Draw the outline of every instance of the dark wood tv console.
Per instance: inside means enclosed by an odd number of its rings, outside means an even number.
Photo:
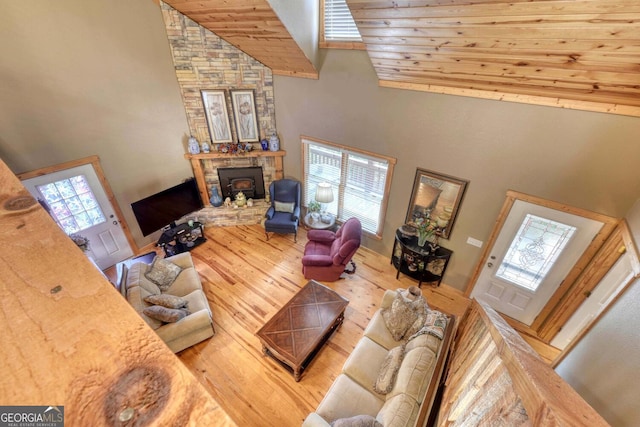
[[[164,231],[156,244],[163,249],[167,257],[188,251],[205,242],[206,238],[204,236],[204,227],[202,223],[198,222],[192,222],[191,224],[185,223],[176,225]]]

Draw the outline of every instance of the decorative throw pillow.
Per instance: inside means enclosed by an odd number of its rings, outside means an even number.
[[[144,274],[146,278],[157,285],[163,292],[167,290],[177,277],[182,270],[182,268],[171,262],[156,256],[152,264],[145,274]]]
[[[188,310],[183,308],[181,309],[172,309],[158,305],[154,305],[144,309],[143,312],[146,316],[167,323],[171,323],[176,322],[190,314]]]
[[[416,317],[414,322],[408,327],[404,334],[404,338],[412,336],[424,326],[427,317],[427,313],[428,309],[425,303],[421,305],[417,306],[414,313]]]
[[[353,417],[347,418],[343,418],[335,420],[329,424],[333,427],[382,427],[384,426],[373,417],[369,415],[358,415]]]
[[[274,206],[276,211],[280,212],[293,213],[295,205],[294,201],[289,203],[274,201]]]
[[[180,297],[168,294],[160,294],[158,295],[150,295],[144,298],[144,301],[150,304],[163,306],[164,307],[175,309],[187,307],[188,303],[185,299]]]
[[[409,336],[408,331],[412,335],[422,327],[426,317],[427,304],[419,288],[412,286],[407,290],[399,289],[390,307],[382,310],[382,314],[385,324],[393,337],[397,342]]]
[[[397,375],[399,369],[405,353],[405,345],[403,344],[390,350],[383,362],[380,368],[378,376],[374,385],[374,389],[377,393],[386,394],[390,392],[393,388]]]

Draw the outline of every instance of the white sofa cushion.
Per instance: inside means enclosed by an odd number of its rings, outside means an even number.
[[[209,311],[209,305],[205,295],[202,291],[198,290],[194,290],[194,291],[187,295],[183,297],[187,302],[187,307],[192,314],[197,312],[201,310],[205,310]]]
[[[406,394],[419,403],[422,402],[428,386],[431,381],[433,372],[435,365],[435,354],[429,349],[425,347],[418,347],[405,353],[403,360],[397,375],[394,387],[387,395],[388,400],[399,394]]]
[[[401,344],[402,343],[395,340],[387,328],[383,317],[380,310],[378,310],[371,319],[364,331],[364,335],[370,339],[388,350]]]
[[[137,286],[144,288],[148,294],[156,295],[161,293],[160,288],[144,276],[148,268],[148,265],[143,263],[138,262],[134,264],[128,269],[127,274],[126,285],[127,289]]]
[[[166,258],[165,259],[177,265],[183,269],[194,267],[193,261],[191,256],[189,252],[184,252],[179,254]]]
[[[194,267],[183,269],[174,282],[163,292],[177,296],[184,297],[195,290],[201,290],[202,288],[200,280],[197,272]]]
[[[359,384],[370,392],[374,394],[374,387],[381,365],[390,351],[364,336],[358,343],[347,359],[343,367],[343,372]],[[380,399],[384,399],[384,395],[380,395]]]
[[[192,334],[203,332],[208,333],[208,337],[212,335],[211,317],[209,311],[205,310],[201,310],[173,323],[168,323],[155,330],[159,337],[168,344],[173,349],[172,342],[186,337],[191,341],[190,345],[194,344],[191,337]]]
[[[423,334],[409,340],[406,345],[405,351],[408,352],[415,348],[420,347],[425,347],[431,350],[436,354],[439,350],[442,340],[432,335],[428,334]]]
[[[381,409],[376,416],[376,419],[386,427],[402,427],[413,426],[417,417],[419,408],[418,403],[406,394],[399,394],[386,401]]]
[[[375,394],[364,388],[348,376],[344,374],[340,374],[333,383],[331,387],[319,405],[316,411],[320,416],[329,422],[341,418],[348,418],[357,415],[370,415],[375,417],[383,406],[384,401]]]

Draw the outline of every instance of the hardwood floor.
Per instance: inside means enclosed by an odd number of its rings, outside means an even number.
[[[397,280],[389,258],[361,247],[354,257],[357,267],[356,273],[336,282],[322,282],[350,301],[345,313],[345,322],[324,346],[304,373],[300,382],[296,383],[293,376],[270,358],[264,356],[255,332],[307,282],[301,271],[301,260],[307,233],[302,229],[295,244],[292,235],[273,235],[267,242],[262,226],[256,226],[214,227],[206,229],[207,242],[191,252],[213,312],[216,331],[215,336],[178,354],[178,356],[239,426],[299,426],[308,413],[314,410],[340,371],[343,364],[362,334],[365,327],[376,310],[385,290],[414,285],[414,281],[404,276]],[[468,301],[461,292],[444,285],[437,289],[423,284],[423,292],[432,308],[462,316],[468,305]]]
[[[301,270],[301,259],[307,238],[304,229],[298,232],[298,242],[294,244],[292,235],[273,235],[267,242],[262,225],[231,227],[210,227],[204,230],[208,241],[191,251],[213,313],[216,333],[213,337],[182,352],[177,355],[239,426],[299,426],[308,413],[314,410],[341,369],[381,300],[385,290],[416,285],[415,281],[402,275],[396,280],[396,271],[390,263],[389,257],[361,247],[354,257],[357,267],[356,273],[334,282],[322,282],[349,300],[343,324],[323,347],[303,374],[301,381],[296,384],[292,375],[271,359],[263,355],[261,346],[255,332],[306,283]],[[437,289],[424,284],[422,290],[432,308],[460,316],[466,311],[470,301],[461,292],[444,284]],[[535,336],[520,333],[547,363],[554,359],[560,351],[541,342]],[[115,268],[105,271],[110,280],[115,283]]]

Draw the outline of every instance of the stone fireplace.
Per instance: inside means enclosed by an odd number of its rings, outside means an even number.
[[[272,181],[284,178],[282,161],[285,151],[253,151],[248,153],[236,155],[219,153],[197,154],[198,155],[185,154],[185,158],[190,160],[198,186],[205,208],[193,214],[198,220],[206,225],[226,226],[256,224],[261,223],[267,210],[270,205],[264,200],[264,196],[267,192]],[[264,187],[264,193],[261,197],[254,197],[254,206],[240,208],[212,207],[209,202],[209,197],[213,186],[217,187],[220,194],[224,196],[229,193],[221,189],[221,184],[227,186],[227,182],[221,182],[218,169],[234,169],[243,168],[256,170],[257,166],[261,168]],[[234,178],[248,178],[241,173]]]

